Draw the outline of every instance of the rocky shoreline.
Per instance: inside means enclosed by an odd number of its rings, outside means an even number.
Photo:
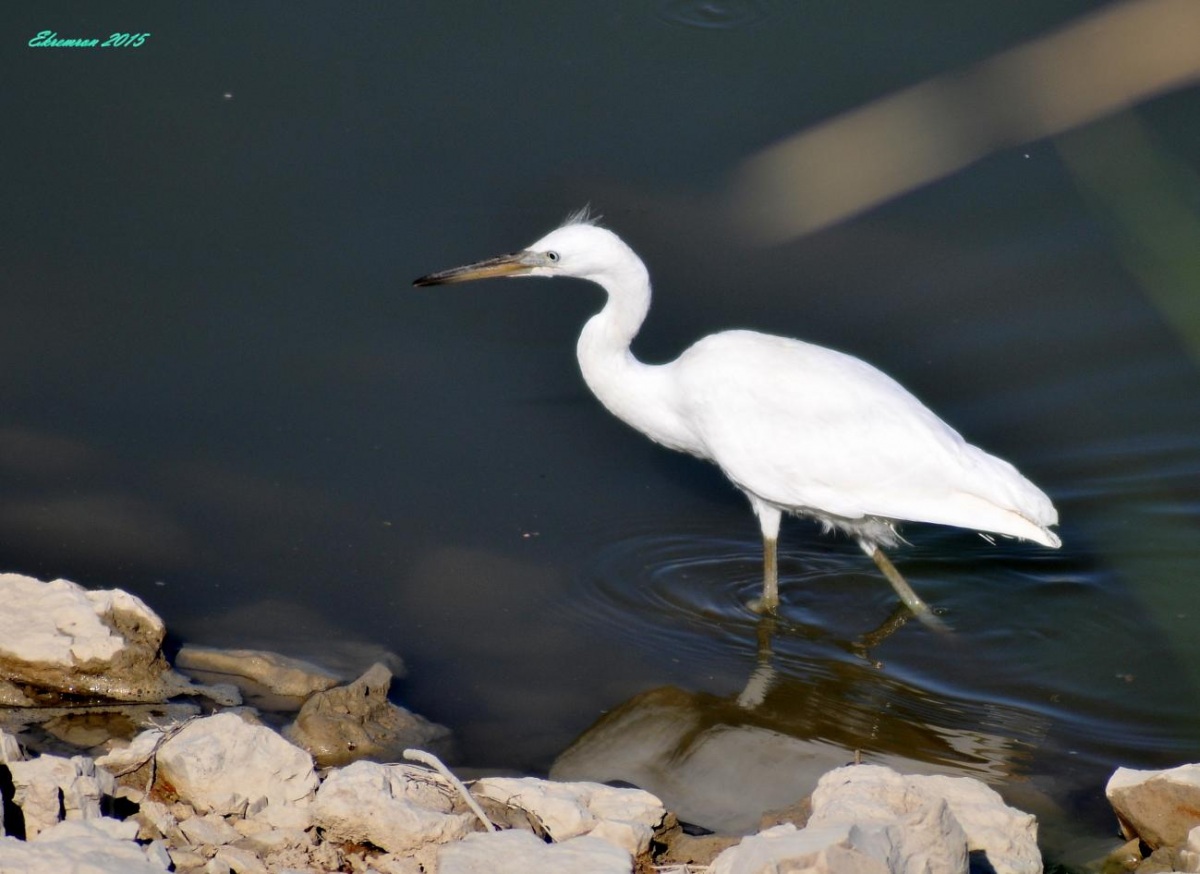
[[[119,590],[92,592],[71,583],[0,573],[0,801],[0,872],[106,874],[178,871],[211,874],[328,871],[428,874],[667,871],[733,874],[790,870],[932,874],[986,870],[1002,874],[1036,874],[1043,870],[1035,817],[1007,806],[994,790],[968,777],[906,775],[869,763],[834,769],[821,778],[810,797],[771,817],[755,835],[692,835],[656,796],[641,789],[523,777],[485,777],[464,785],[441,761],[453,748],[449,731],[387,700],[393,671],[379,663],[351,682],[305,662],[268,652],[185,647],[170,665],[163,654],[164,624],[140,599]],[[1127,841],[1106,861],[1105,870],[1200,871],[1200,764],[1163,772],[1117,771],[1107,789]],[[245,701],[296,714],[282,728],[267,724],[263,712]]]

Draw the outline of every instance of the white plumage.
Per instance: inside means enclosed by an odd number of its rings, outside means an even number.
[[[648,313],[652,287],[641,259],[613,233],[578,216],[522,251],[420,278],[416,285],[444,284],[494,276],[572,276],[594,281],[608,292],[607,305],[586,323],[576,348],[584,379],[600,401],[616,416],[664,446],[713,461],[749,499],[760,521],[764,542],[764,610],[777,609],[776,541],[782,512],[810,517],[850,535],[871,555],[908,606],[923,618],[932,619],[928,607],[915,595],[879,547],[898,542],[893,522],[904,520],[944,524],[1012,536],[1058,548],[1060,540],[1050,529],[1059,519],[1050,499],[1010,464],[971,445],[893,379],[855,357],[796,340],[744,330],[728,331],[704,337],[669,364],[647,365],[634,358],[629,346]]]

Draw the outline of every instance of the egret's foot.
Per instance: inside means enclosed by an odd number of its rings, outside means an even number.
[[[952,634],[954,630],[933,611],[927,608],[925,612],[912,611],[919,621],[928,628],[940,634]]]
[[[778,597],[771,601],[764,597],[756,597],[747,602],[748,608],[753,612],[761,616],[768,617],[774,617],[778,615],[778,608],[779,604]]]

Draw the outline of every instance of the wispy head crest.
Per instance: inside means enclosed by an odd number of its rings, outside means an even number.
[[[584,205],[582,208],[568,215],[561,226],[563,227],[574,225],[597,225],[603,216],[592,213],[591,207],[590,203]]]

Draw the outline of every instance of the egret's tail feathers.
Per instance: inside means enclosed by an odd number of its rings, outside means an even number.
[[[1061,539],[1056,533],[1046,529],[1040,529],[1044,539],[1030,538],[1044,545],[1053,548],[1057,548],[1061,547]]]
[[[959,493],[952,500],[954,520],[951,524],[961,527],[974,528],[980,531],[1005,535],[1032,541],[1051,548],[1060,548],[1061,541],[1057,534],[1049,529],[1049,525],[1057,524],[1057,513],[1050,507],[1045,520],[1035,520],[1018,511],[998,506],[977,496]]]

